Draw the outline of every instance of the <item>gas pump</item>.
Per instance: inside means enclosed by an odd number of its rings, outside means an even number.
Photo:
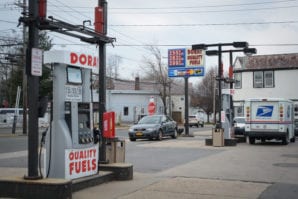
[[[44,53],[44,64],[51,64],[53,75],[53,93],[52,116],[51,124],[46,136],[46,161],[45,165],[46,169],[47,177],[54,178],[58,178],[73,179],[97,174],[98,170],[98,144],[94,144],[93,129],[93,111],[91,97],[91,75],[92,69],[98,68],[98,57],[91,55],[65,51],[48,51]]]

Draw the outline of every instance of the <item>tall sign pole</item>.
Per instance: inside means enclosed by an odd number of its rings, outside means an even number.
[[[26,56],[26,69],[28,80],[28,98],[30,99],[28,104],[29,112],[29,121],[28,144],[28,176],[25,176],[25,178],[30,179],[39,179],[40,177],[38,173],[38,106],[36,106],[40,100],[38,100],[39,94],[39,77],[32,74],[31,70],[32,62],[32,49],[38,47],[38,30],[37,26],[38,16],[38,0],[29,0],[29,16],[31,20],[29,24],[29,39]]]
[[[189,137],[189,102],[188,81],[189,77],[195,77],[204,76],[205,66],[204,68],[205,62],[204,58],[205,54],[206,53],[202,50],[182,49],[169,49],[168,52],[168,76],[171,77],[184,77],[185,83],[185,104],[184,119],[185,135]],[[171,106],[171,101],[170,104]]]
[[[185,79],[185,113],[184,117],[185,121],[185,135],[188,136],[189,134],[189,116],[188,118],[189,114],[189,105],[188,98],[189,100],[188,93],[188,77],[183,78]]]

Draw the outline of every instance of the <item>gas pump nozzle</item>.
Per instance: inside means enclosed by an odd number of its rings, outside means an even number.
[[[93,138],[94,136],[93,142],[94,140],[94,144],[98,143],[100,140],[101,135],[100,137],[101,132],[99,128],[97,127],[93,129],[93,136],[94,134]]]

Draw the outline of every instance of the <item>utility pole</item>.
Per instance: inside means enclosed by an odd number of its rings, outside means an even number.
[[[99,158],[99,162],[105,163],[106,161],[106,138],[103,137],[103,115],[106,110],[106,58],[106,43],[104,42],[100,42],[99,45],[99,108],[99,129],[102,131],[101,136],[102,143],[100,147]],[[104,0],[98,0],[98,7],[102,8],[103,10],[103,22],[102,33],[107,36],[107,2]]]
[[[26,66],[26,51],[27,47],[26,40],[27,42],[26,37],[27,32],[26,30],[26,26],[27,25],[23,24],[23,58],[22,56],[23,61],[24,62],[22,62],[24,66],[23,69],[23,105],[23,134],[26,135],[27,133],[27,83]],[[23,13],[26,13],[26,0],[23,0]]]
[[[28,97],[30,98],[29,105],[29,122],[28,145],[28,176],[25,176],[26,179],[32,179],[32,180],[41,178],[38,173],[38,132],[38,106],[36,106],[39,101],[38,96],[39,98],[39,77],[31,74],[31,68],[32,62],[31,58],[32,54],[32,48],[38,47],[38,30],[37,26],[38,16],[38,0],[29,0],[29,24],[28,22],[29,30],[29,39],[26,56],[26,71],[28,79]]]

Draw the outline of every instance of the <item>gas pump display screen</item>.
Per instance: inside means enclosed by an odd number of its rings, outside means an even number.
[[[68,83],[78,84],[82,84],[82,72],[80,68],[68,66],[67,69],[67,79]]]

